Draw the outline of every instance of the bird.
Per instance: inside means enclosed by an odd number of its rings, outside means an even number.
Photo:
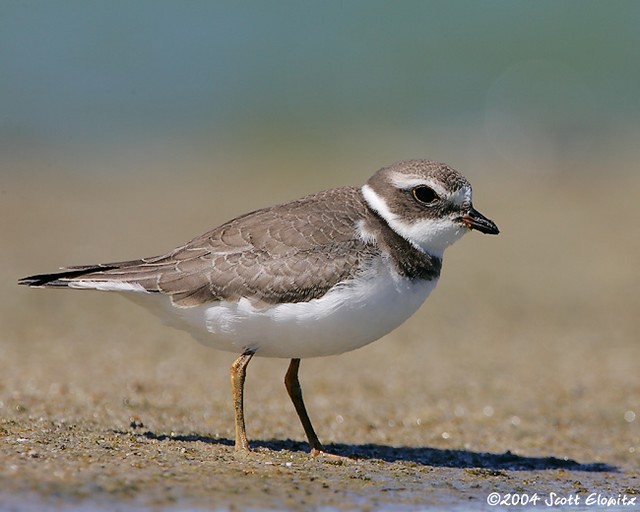
[[[347,186],[326,190],[286,203],[259,209],[235,218],[162,255],[118,262],[66,267],[56,272],[22,277],[17,284],[33,287],[85,289],[119,292],[158,315],[166,324],[186,331],[205,345],[238,354],[230,369],[236,451],[251,452],[245,426],[244,389],[247,366],[254,356],[290,359],[284,383],[302,425],[312,456],[329,455],[315,432],[305,406],[298,375],[301,359],[339,354],[362,347],[388,334],[416,312],[439,282],[444,250],[472,229],[487,234],[499,234],[496,224],[473,208],[471,183],[460,173],[442,162],[423,159],[403,160],[377,170],[361,187]]]

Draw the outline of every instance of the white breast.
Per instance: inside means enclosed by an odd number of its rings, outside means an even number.
[[[339,285],[321,298],[305,302],[282,304],[256,309],[246,298],[236,302],[219,302],[191,308],[180,309],[172,306],[167,297],[156,295],[126,294],[134,299],[147,299],[137,301],[153,310],[170,325],[188,331],[201,343],[218,349],[239,353],[253,349],[259,357],[300,358],[334,355],[359,348],[380,338],[400,325],[416,311],[435,286],[437,281],[413,281],[398,275],[382,260],[361,279]]]

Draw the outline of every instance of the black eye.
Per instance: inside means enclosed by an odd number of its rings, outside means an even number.
[[[423,204],[428,205],[432,204],[438,199],[438,195],[434,191],[433,189],[427,186],[422,185],[415,187],[412,191],[413,195],[417,201]]]

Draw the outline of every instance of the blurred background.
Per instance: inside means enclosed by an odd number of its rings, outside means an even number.
[[[334,361],[342,368],[352,368],[362,389],[389,392],[359,362],[366,355],[375,375],[390,359],[401,358],[427,404],[438,404],[446,418],[463,421],[451,411],[470,411],[503,425],[507,442],[474,447],[487,450],[523,449],[515,429],[545,448],[555,427],[535,421],[564,413],[568,422],[600,413],[597,434],[587,430],[571,456],[578,458],[587,445],[590,457],[625,462],[640,446],[639,320],[640,74],[639,1],[542,0],[349,1],[170,1],[52,2],[0,1],[0,203],[2,340],[0,362],[4,393],[50,393],[49,382],[76,382],[79,389],[96,389],[101,380],[124,374],[108,390],[127,395],[130,379],[167,379],[166,361],[174,360],[171,379],[190,381],[199,360],[221,360],[218,401],[227,405],[227,357],[216,356],[156,324],[121,298],[87,293],[18,289],[17,277],[67,266],[159,254],[238,214],[328,187],[361,184],[378,168],[404,158],[440,159],[461,170],[473,182],[475,206],[502,228],[499,237],[469,235],[447,253],[442,281],[426,307],[388,340]],[[345,400],[334,438],[347,441],[356,424],[346,411],[354,398],[324,374],[321,363],[308,362],[316,371],[316,393]],[[403,419],[438,414],[404,397],[395,402]],[[446,441],[436,429],[430,445],[462,446],[449,424]],[[330,402],[320,396],[310,408],[331,423]],[[612,440],[599,456],[590,442],[607,428]],[[210,389],[211,371],[202,368],[203,389]],[[294,435],[286,427],[272,435]],[[278,387],[281,375],[269,374]],[[196,407],[189,395],[180,400]],[[544,404],[543,414],[531,404]]]
[[[597,290],[598,297],[639,289],[638,166],[640,151],[640,68],[636,63],[640,41],[638,1],[562,1],[330,1],[48,2],[4,0],[0,5],[0,205],[4,267],[13,271],[2,276],[3,286],[12,287],[16,274],[55,266],[134,257],[162,252],[238,214],[324,188],[360,184],[378,168],[400,159],[424,157],[445,161],[464,172],[475,186],[476,206],[502,227],[502,237],[463,242],[477,251],[488,247],[495,262],[488,270],[504,267],[506,285],[523,294],[521,281],[538,291],[553,283],[556,293],[582,297]]]
[[[110,2],[106,3],[17,1],[5,0],[0,4],[0,151],[3,175],[17,172],[52,173],[65,169],[83,174],[116,172],[183,173],[204,167],[213,174],[260,173],[253,160],[266,161],[302,180],[319,168],[353,175],[358,183],[375,168],[399,158],[425,156],[449,160],[470,172],[476,169],[554,174],[573,172],[577,175],[628,172],[637,155],[640,67],[635,64],[640,38],[637,28],[640,6],[634,1],[417,1],[269,1]]]

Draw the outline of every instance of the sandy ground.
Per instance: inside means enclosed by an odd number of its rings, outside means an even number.
[[[318,509],[411,510],[445,505],[449,509],[481,509],[493,491],[507,504],[547,505],[553,499],[595,510],[594,499],[614,498],[624,511],[640,507],[640,455],[640,290],[638,218],[639,177],[620,176],[607,180],[473,175],[476,207],[497,222],[503,232],[497,238],[472,233],[447,252],[440,286],[412,319],[386,338],[351,354],[303,361],[300,376],[309,412],[320,437],[330,451],[353,458],[345,464],[309,458],[302,430],[282,383],[288,361],[255,359],[249,365],[246,398],[247,429],[256,451],[249,455],[235,455],[228,371],[234,356],[202,347],[184,334],[162,326],[154,317],[121,297],[94,292],[35,290],[16,287],[16,278],[62,266],[158,254],[241,212],[317,189],[316,181],[283,190],[265,174],[245,182],[190,176],[190,180],[169,177],[125,179],[3,178],[0,202],[1,271],[0,304],[0,510],[24,510],[59,507],[65,510],[217,510]],[[331,183],[358,183],[363,176],[331,179]]]

